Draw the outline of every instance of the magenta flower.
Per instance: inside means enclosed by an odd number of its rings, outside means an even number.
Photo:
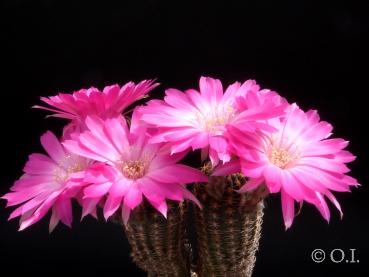
[[[59,93],[58,95],[49,97],[41,97],[41,100],[54,108],[50,108],[41,106],[35,106],[33,107],[55,112],[53,116],[75,120],[82,121],[88,116],[97,116],[104,118],[116,117],[122,113],[127,107],[137,100],[142,98],[150,91],[159,85],[152,80],[144,80],[137,84],[130,82],[121,87],[117,85],[107,86],[101,92],[96,88],[82,89],[71,94]]]
[[[41,138],[41,143],[49,156],[42,154],[35,153],[30,155],[24,169],[24,174],[13,186],[10,193],[8,193],[1,198],[8,200],[7,206],[21,205],[13,211],[9,218],[10,219],[21,216],[20,223],[20,231],[37,222],[52,208],[52,214],[49,226],[49,230],[51,233],[60,220],[65,224],[71,228],[72,216],[71,200],[86,183],[83,181],[84,177],[84,171],[90,164],[89,160],[70,153],[65,150],[53,133],[48,130]]]
[[[185,188],[185,184],[193,182],[204,182],[208,179],[199,171],[187,166],[175,163],[184,155],[171,155],[165,145],[159,144],[149,144],[144,125],[137,123],[137,110],[133,114],[130,130],[122,118],[112,118],[104,120],[96,117],[87,117],[85,124],[88,128],[79,134],[74,140],[66,140],[64,144],[67,149],[79,155],[98,161],[88,172],[85,180],[93,184],[84,189],[84,199],[88,201],[84,206],[83,215],[93,213],[97,203],[106,196],[103,212],[106,220],[121,207],[122,218],[126,224],[131,211],[141,203],[144,196],[160,212],[165,216],[167,212],[166,199],[181,201],[185,198],[190,199],[199,204],[195,197]]]
[[[149,141],[154,143],[163,142],[169,142],[171,145],[171,153],[178,153],[190,148],[194,149],[202,149],[203,156],[209,155],[211,161],[214,166],[218,164],[219,160],[223,162],[228,162],[231,158],[229,150],[229,146],[224,134],[226,130],[225,126],[232,122],[236,122],[248,127],[250,131],[257,129],[269,129],[268,125],[264,123],[265,120],[271,118],[281,115],[286,106],[287,102],[274,92],[267,90],[259,90],[259,87],[254,80],[249,80],[242,84],[237,82],[229,86],[224,93],[220,80],[204,77],[200,77],[200,92],[192,89],[182,92],[175,89],[167,89],[164,101],[158,100],[150,101],[146,107],[142,108],[142,120],[156,127],[158,131]]]
[[[271,193],[281,192],[282,209],[286,228],[290,227],[294,218],[294,200],[301,204],[305,201],[315,205],[325,219],[329,222],[330,212],[324,197],[327,197],[343,215],[340,206],[331,191],[337,191],[342,192],[350,190],[350,186],[357,185],[357,180],[345,174],[350,171],[345,164],[356,159],[350,152],[342,150],[348,145],[347,141],[338,138],[328,139],[331,134],[332,126],[328,123],[320,120],[316,111],[303,112],[296,104],[290,106],[286,116],[280,119],[276,118],[267,122],[278,131],[274,132],[264,132],[250,133],[248,128],[243,128],[242,124],[231,124],[227,126],[228,132],[233,150],[241,159],[241,170],[243,174],[251,178],[239,191],[244,192],[254,189],[261,184],[265,183]]]

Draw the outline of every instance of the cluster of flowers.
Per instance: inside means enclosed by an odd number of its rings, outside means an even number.
[[[8,206],[19,206],[11,213],[10,218],[20,217],[20,231],[41,219],[51,209],[50,233],[60,221],[69,226],[72,222],[72,199],[76,199],[83,208],[82,217],[90,214],[96,217],[96,207],[101,205],[106,220],[119,210],[125,223],[129,220],[130,212],[142,202],[144,197],[165,217],[167,213],[166,199],[178,201],[189,199],[201,205],[185,186],[191,182],[207,182],[208,178],[198,170],[178,163],[190,150],[200,150],[203,161],[209,159],[212,166],[212,175],[219,176],[240,172],[249,179],[238,192],[243,193],[265,184],[270,193],[280,193],[284,220],[286,228],[291,226],[295,213],[295,201],[301,204],[307,202],[315,205],[325,219],[329,220],[330,214],[326,198],[334,204],[342,215],[340,206],[331,191],[349,191],[351,186],[357,186],[357,180],[345,174],[350,171],[345,164],[356,159],[351,153],[343,149],[349,144],[346,140],[331,137],[332,127],[329,123],[320,120],[317,112],[313,110],[305,112],[295,104],[290,104],[276,92],[260,88],[253,79],[243,83],[235,82],[224,91],[220,80],[205,77],[201,77],[198,90],[190,89],[183,92],[176,89],[168,89],[163,100],[151,100],[144,105],[135,107],[129,120],[123,114],[125,109],[157,86],[152,80],[146,80],[136,84],[131,82],[121,87],[116,85],[105,87],[102,92],[95,88],[83,89],[71,94],[62,93],[48,98],[41,98],[49,107],[39,106],[35,107],[53,112],[53,116],[68,119],[69,123],[65,126],[61,140],[48,130],[41,138],[41,143],[48,155],[32,153],[23,170],[24,174],[4,197],[8,202]]]

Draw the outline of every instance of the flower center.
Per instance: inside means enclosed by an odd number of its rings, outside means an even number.
[[[60,168],[60,169],[55,170],[54,177],[55,181],[58,183],[63,183],[68,177],[68,173],[64,170]]]
[[[202,129],[211,133],[214,133],[221,132],[223,126],[229,122],[234,117],[236,113],[233,107],[229,105],[228,106],[222,107],[219,109],[216,108],[214,111],[204,112],[200,112],[196,114],[196,121],[198,122]]]
[[[75,157],[71,155],[66,155],[62,161],[60,161],[58,169],[55,170],[54,174],[56,182],[61,183],[65,182],[67,178],[68,178],[70,174],[83,170],[85,166],[81,163],[81,161],[75,159]]]
[[[139,161],[127,161],[122,163],[122,172],[125,177],[129,179],[138,179],[144,176],[145,172],[145,165],[143,162]]]
[[[290,162],[294,160],[294,157],[286,150],[282,148],[277,148],[273,147],[270,152],[269,157],[270,162],[276,166],[280,168],[285,169]]]

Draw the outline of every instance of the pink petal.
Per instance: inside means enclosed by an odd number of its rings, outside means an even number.
[[[191,141],[192,143],[192,139],[191,138],[183,141],[180,141],[173,143],[173,145],[171,149],[171,154],[175,154],[181,152],[182,152],[188,149],[192,146]]]
[[[87,198],[82,200],[82,207],[83,207],[81,220],[86,216],[89,214],[90,214],[96,218],[97,218],[96,211],[96,206],[100,200],[101,198],[99,197],[97,198]]]
[[[71,228],[72,220],[72,209],[71,200],[69,199],[65,199],[61,198],[56,201],[56,206],[57,214],[60,220],[66,225]]]
[[[316,157],[303,157],[305,158],[301,158],[298,162],[297,165],[307,165],[313,167],[315,167],[321,170],[324,170],[337,173],[346,173],[350,171],[348,167],[344,164],[335,160],[331,159]]]
[[[159,183],[149,178],[145,177],[138,180],[137,180],[139,188],[147,199],[151,202],[155,202],[155,203],[159,204],[165,199],[166,193],[162,185],[162,183]]]
[[[182,185],[178,184],[174,184],[162,183],[157,185],[161,186],[160,187],[160,191],[164,193],[165,194],[165,198],[176,201],[183,201],[183,189]]]
[[[232,160],[224,164],[218,165],[214,170],[212,173],[212,176],[224,176],[236,173],[239,173],[241,170],[240,162],[237,158],[237,160]]]
[[[184,188],[183,187],[182,192],[183,196],[187,199],[191,200],[192,201],[201,209],[202,207],[201,203],[199,201],[191,192]]]
[[[316,124],[320,121],[320,118],[318,112],[315,110],[310,110],[306,112],[307,119],[309,120],[309,124],[311,125]]]
[[[18,187],[18,191],[8,193],[1,198],[8,200],[7,206],[12,206],[20,204],[27,201],[32,198],[36,197],[40,195],[50,194],[49,188],[53,186],[55,186],[55,184],[51,183],[43,183],[29,187]]]
[[[168,208],[165,200],[164,200],[160,202],[154,202],[149,200],[149,201],[153,207],[157,210],[166,218],[167,218],[167,212]]]
[[[330,124],[326,122],[322,121],[306,130],[302,135],[301,133],[301,139],[307,141],[318,141],[327,138],[331,133],[333,128],[331,124]]]
[[[208,146],[209,144],[209,136],[207,133],[201,132],[202,133],[197,133],[197,134],[193,136],[191,143],[192,149],[194,150],[204,148]]]
[[[344,150],[341,151],[335,154],[335,159],[339,161],[344,163],[348,163],[354,161],[356,158],[356,156],[355,156],[349,152]]]
[[[38,207],[49,198],[52,193],[48,191],[41,193],[16,209],[10,214],[9,219],[10,220],[23,214],[27,213],[28,211]]]
[[[240,84],[239,82],[235,82],[229,86],[228,87],[224,93],[223,98],[223,100],[224,102],[229,101],[234,101],[235,98],[239,88],[240,88]]]
[[[260,142],[259,136],[255,136],[255,134],[254,134],[240,130],[237,126],[234,126],[230,124],[229,123],[226,127],[229,136],[230,135],[231,136],[231,140],[235,142],[236,148],[236,149],[243,144],[247,145],[247,146],[259,151],[263,151],[262,145]]]
[[[273,165],[268,165],[270,166],[266,166],[264,170],[264,174],[266,182],[266,184],[268,188],[271,193],[278,193],[281,187],[281,169]]]
[[[30,210],[23,214],[22,215],[19,221],[19,224],[22,225],[24,221],[28,220],[33,214],[34,212],[37,208],[34,208]]]
[[[261,163],[249,162],[242,159],[240,160],[241,164],[241,170],[244,175],[251,178],[257,178],[261,177],[265,168],[265,163]]]
[[[107,135],[109,139],[112,143],[119,153],[121,153],[127,148],[129,144],[128,139],[128,131],[126,123],[121,121],[125,119],[120,119],[112,118],[114,119],[109,119],[105,122],[104,131]]]
[[[213,107],[222,99],[223,95],[223,89],[220,80],[215,79],[207,77],[201,77],[200,80],[200,91],[201,93],[205,98]]]
[[[44,148],[52,159],[56,162],[58,163],[62,161],[65,158],[66,154],[62,146],[57,138],[52,132],[48,131],[46,133],[41,136],[41,143]]]
[[[33,175],[54,175],[54,171],[59,169],[59,166],[53,161],[49,157],[47,161],[46,158],[40,159],[43,156],[37,156],[34,154],[29,155],[29,160],[26,164],[23,170],[25,173]]]
[[[158,181],[168,183],[184,183],[203,182],[207,182],[208,178],[198,170],[192,168],[184,165],[178,164],[170,165],[153,171],[148,173],[147,176]]]
[[[130,216],[131,210],[126,204],[125,206],[125,202],[122,206],[122,210],[121,212],[122,214],[122,218],[125,225],[127,226],[128,221]]]
[[[110,189],[109,194],[110,194],[114,197],[121,197],[125,195],[128,191],[134,184],[134,181],[128,179],[122,178],[114,182]]]
[[[212,167],[214,167],[218,165],[220,159],[219,158],[218,152],[214,149],[210,147],[209,148],[209,157]]]
[[[349,191],[349,184],[346,183],[344,179],[344,175],[340,174],[337,174],[325,171],[318,168],[313,167],[309,166],[299,166],[298,168],[302,170],[307,178],[311,180],[311,182],[309,182],[309,185],[315,185],[319,186],[323,188],[326,188],[337,191]],[[315,184],[311,183],[314,182]]]
[[[62,113],[58,110],[37,105],[33,105],[35,106],[32,106],[32,108],[35,108],[44,110],[53,112],[57,113],[53,115],[56,117],[68,119],[74,119],[74,115],[73,115],[66,113]],[[42,100],[45,97],[41,97]]]
[[[103,183],[109,181],[113,181],[117,178],[118,174],[117,170],[111,166],[107,165],[103,163],[95,163],[87,169],[85,173],[84,181],[88,183],[95,183],[93,184]]]
[[[142,202],[142,192],[135,187],[136,186],[131,186],[131,187],[127,193],[124,198],[124,206],[126,206],[132,210]]]
[[[121,155],[112,145],[98,138],[94,133],[88,132],[83,132],[79,137],[79,142],[84,146],[91,151],[104,158],[103,162],[104,161],[116,161],[120,159]]]
[[[339,203],[335,197],[330,191],[326,191],[325,194],[329,199],[335,206],[340,213],[341,220],[343,217],[343,213],[341,209],[341,207]]]
[[[196,109],[191,103],[187,97],[184,93],[176,89],[167,89],[165,92],[166,96],[165,94],[164,100],[165,102],[174,107],[190,111],[194,111]]]
[[[190,89],[185,92],[187,96],[191,101],[197,108],[199,111],[203,111],[207,110],[208,106],[208,105],[206,101],[196,90]]]
[[[324,199],[323,195],[318,192],[316,192],[316,194],[318,201],[315,205],[323,217],[328,223],[330,219],[330,212],[325,200]]]
[[[18,180],[17,180],[11,188],[12,191],[25,190],[23,189],[29,188],[40,185],[44,183],[54,183],[54,176],[50,175],[31,175],[25,174]]]
[[[219,136],[213,136],[209,138],[209,142],[210,148],[214,149],[217,153],[220,159],[224,162],[228,162],[230,158],[229,153],[227,140],[223,137]]]
[[[296,180],[291,173],[286,170],[282,170],[280,173],[282,186],[283,186],[283,190],[291,197],[297,201],[299,202],[304,199],[304,194],[303,190],[298,184]]]
[[[160,113],[154,114],[150,114],[144,113],[141,118],[145,122],[150,124],[159,125],[163,127],[176,127],[180,126],[178,125],[191,127],[193,125],[189,122],[191,121],[184,120],[180,118],[165,114],[158,114]],[[180,120],[180,125],[179,123]]]
[[[264,182],[264,178],[251,178],[238,190],[237,191],[237,192],[242,193],[251,191],[255,189]]]
[[[122,202],[123,197],[122,196],[116,197],[109,195],[105,203],[103,211],[105,220],[109,220],[107,219],[116,212],[116,211],[120,206]]]
[[[111,188],[112,184],[111,182],[106,182],[104,183],[95,185],[91,185],[85,188],[83,192],[84,194],[84,198],[94,198],[101,197],[106,194],[109,190]]]
[[[55,228],[57,226],[59,222],[59,218],[56,211],[55,207],[53,207],[52,212],[51,218],[49,224],[49,234],[51,234]]]
[[[78,141],[72,140],[67,139],[62,143],[65,148],[70,152],[80,156],[88,158],[93,160],[102,162],[106,162],[109,158],[101,155],[91,150]]]
[[[283,216],[286,229],[287,230],[292,225],[294,217],[294,201],[292,197],[290,197],[282,188],[281,193],[281,199]]]
[[[162,154],[158,153],[152,160],[149,167],[148,172],[153,171],[159,168],[160,168],[173,164],[177,163],[180,160],[186,155],[186,152],[180,152],[182,153],[178,153],[171,155],[169,153],[167,154]]]
[[[105,103],[108,107],[112,106],[116,103],[118,95],[119,95],[120,87],[117,85],[110,85],[112,86],[107,86],[103,89],[102,93],[105,94]]]
[[[20,226],[19,231],[21,231],[33,224],[39,221],[47,212],[54,203],[55,203],[56,199],[56,198],[59,194],[59,192],[55,192],[51,194],[46,201],[41,204],[30,217],[23,221]]]
[[[304,149],[302,151],[304,157],[313,156],[320,156],[334,154],[338,152],[342,149],[346,147],[348,145],[348,141],[346,141],[342,139],[337,138],[335,139],[328,139],[310,144]]]
[[[159,85],[158,83],[154,83],[154,80],[144,80],[142,81],[136,85],[132,82],[128,83],[120,89],[119,96],[120,97],[112,108],[113,109],[120,113],[135,101],[143,97],[149,92]]]

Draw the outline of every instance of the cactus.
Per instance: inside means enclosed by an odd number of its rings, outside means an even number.
[[[255,255],[258,248],[261,231],[263,212],[263,198],[266,194],[266,188],[263,186],[252,192],[240,194],[233,190],[240,188],[246,179],[240,174],[236,174],[225,177],[210,177],[209,183],[205,184],[195,184],[194,189],[194,193],[203,205],[203,209],[194,208],[195,226],[197,241],[197,247],[198,257],[196,267],[196,272],[198,277],[222,276],[220,277],[229,276],[235,277],[240,276],[247,277],[251,276],[256,259]]]
[[[131,255],[135,263],[142,269],[148,273],[148,276],[179,277],[186,277],[190,276],[190,270],[189,251],[187,245],[185,233],[185,219],[186,215],[185,202],[180,203],[172,201],[168,201],[168,213],[166,219],[145,200],[142,204],[132,211],[131,216],[125,229],[126,235],[131,246]]]

